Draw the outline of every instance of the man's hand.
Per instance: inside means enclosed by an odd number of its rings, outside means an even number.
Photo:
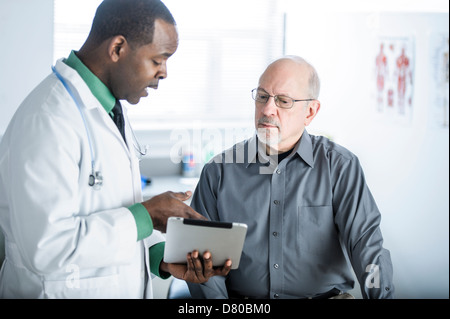
[[[166,232],[167,222],[168,218],[173,216],[185,218],[200,219],[206,220],[206,218],[198,213],[189,206],[182,202],[188,200],[192,196],[192,192],[189,191],[184,193],[183,192],[175,193],[169,191],[156,196],[142,203],[149,213],[152,220],[154,229],[158,230],[164,233]]]
[[[211,253],[207,251],[203,253],[203,257],[201,259],[197,250],[187,254],[187,264],[170,264],[162,262],[160,266],[162,270],[169,273],[176,278],[184,280],[193,283],[203,283],[208,281],[212,276],[226,276],[230,272],[232,263],[229,258],[222,267],[213,268],[213,265]]]

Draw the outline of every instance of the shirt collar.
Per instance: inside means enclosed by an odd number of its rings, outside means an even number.
[[[89,69],[76,55],[72,50],[68,58],[63,61],[70,67],[76,70],[81,77],[85,82],[89,88],[92,93],[97,99],[106,111],[107,113],[111,112],[116,102],[116,99],[106,85],[93,73]]]
[[[294,148],[294,152],[296,152],[303,160],[307,164],[311,167],[314,168],[314,163],[313,148],[311,138],[307,131],[305,129],[298,142],[296,144]],[[258,151],[259,147],[261,147],[260,143],[258,143],[258,139],[256,133],[253,137],[248,140],[247,148],[248,156],[248,160],[245,167],[247,167],[252,163],[256,163],[256,157],[259,155],[267,158],[262,152],[261,155]]]
[[[305,129],[299,141],[296,146],[297,148],[296,152],[309,166],[313,168],[314,166],[313,146],[312,143],[311,138],[307,131]]]

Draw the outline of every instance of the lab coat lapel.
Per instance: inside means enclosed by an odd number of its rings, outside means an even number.
[[[66,81],[71,88],[75,95],[75,97],[80,103],[80,107],[83,108],[83,112],[89,112],[89,118],[95,119],[101,125],[103,125],[109,129],[111,133],[119,140],[131,161],[130,151],[111,117],[92,93],[87,85],[81,77],[76,71],[65,64],[62,59],[57,61],[55,67],[56,69]]]
[[[81,77],[76,71],[65,64],[62,58],[56,62],[55,68],[64,78],[70,86],[76,97],[80,102],[80,106],[86,114],[86,118],[89,118],[87,125],[98,125],[107,128],[110,133],[116,138],[129,158],[133,176],[133,185],[135,202],[142,202],[142,197],[141,184],[139,170],[139,162],[134,152],[132,133],[127,114],[127,108],[122,106],[123,114],[125,121],[125,141],[111,117],[92,93],[87,85]],[[94,141],[97,143],[101,143],[103,141]],[[92,136],[93,140],[97,137]]]
[[[103,125],[108,128],[108,129],[120,143],[130,159],[131,161],[131,156],[129,148],[126,144],[129,144],[128,139],[128,135],[126,131],[126,134],[127,142],[125,142],[119,130],[113,121],[110,115],[106,113],[105,109],[101,106],[99,102],[97,101],[98,105],[99,106],[94,109],[88,111],[91,112],[97,116],[94,117],[98,120],[99,124],[99,125]]]
[[[127,114],[127,108],[122,106],[123,114],[125,122],[125,129],[126,145],[128,152],[128,154],[130,161],[134,179],[133,180],[133,186],[134,192],[135,202],[142,202],[143,200],[141,184],[141,178],[140,173],[139,160],[136,154],[135,147],[136,142],[133,137],[133,133]]]

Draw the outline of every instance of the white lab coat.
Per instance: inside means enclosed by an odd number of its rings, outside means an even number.
[[[149,267],[148,247],[163,240],[162,235],[156,231],[144,241],[137,241],[137,230],[134,218],[127,207],[142,200],[140,173],[130,128],[126,119],[127,145],[123,140],[116,126],[77,72],[59,60],[55,68],[69,84],[81,103],[87,125],[91,133],[95,162],[95,170],[103,174],[103,185],[99,191],[87,185],[91,170],[91,158],[86,130],[76,104],[53,72],[26,98],[15,114],[0,144],[0,226],[5,235],[6,258],[0,274],[0,298],[152,298],[151,277]]]

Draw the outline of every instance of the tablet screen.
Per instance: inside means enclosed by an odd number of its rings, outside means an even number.
[[[164,261],[168,263],[186,263],[186,255],[194,250],[198,250],[201,255],[206,251],[211,251],[213,262],[213,266],[223,266],[226,260],[230,258],[232,261],[232,269],[238,268],[243,247],[247,230],[247,225],[240,223],[210,221],[191,219],[185,219],[177,217],[170,217],[167,226]]]

